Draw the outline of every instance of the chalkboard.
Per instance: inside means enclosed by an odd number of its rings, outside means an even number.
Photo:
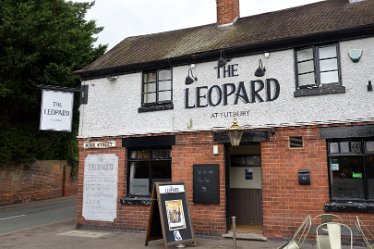
[[[219,164],[194,164],[193,167],[193,202],[197,204],[219,204],[220,200],[219,181]]]
[[[149,241],[163,238],[165,249],[167,249],[169,245],[176,245],[191,242],[196,247],[193,231],[185,189],[184,183],[164,183],[155,183],[153,187],[151,205],[145,246],[148,246]]]

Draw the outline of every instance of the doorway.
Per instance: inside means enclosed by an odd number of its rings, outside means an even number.
[[[245,145],[228,148],[229,161],[228,172],[228,201],[230,222],[231,224],[231,217],[236,215],[237,232],[262,234],[263,215],[262,202],[262,182],[261,159],[261,152],[260,143],[254,143],[256,144]]]

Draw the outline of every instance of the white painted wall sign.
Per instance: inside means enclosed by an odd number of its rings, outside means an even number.
[[[117,195],[118,173],[118,157],[114,154],[97,154],[95,155],[88,155],[85,160],[84,169],[83,205],[82,216],[87,220],[106,221],[113,222],[116,217],[117,209]]]
[[[42,89],[42,98],[40,120],[40,130],[69,131],[67,132],[71,132],[72,126],[73,106],[74,92],[63,91],[59,91],[46,89]]]

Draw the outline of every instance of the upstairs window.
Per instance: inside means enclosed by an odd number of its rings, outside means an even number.
[[[161,69],[163,70],[158,70],[146,72],[143,73],[142,78],[142,107],[146,108],[140,108],[139,112],[153,111],[169,109],[173,109],[169,107],[172,102],[172,69]]]
[[[295,97],[304,96],[340,93],[345,93],[345,88],[341,85],[339,49],[338,44],[332,44],[328,45],[307,47],[295,51],[296,71],[296,76],[297,88],[295,93]]]

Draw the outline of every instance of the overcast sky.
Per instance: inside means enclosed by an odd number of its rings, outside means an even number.
[[[216,22],[216,0],[96,0],[94,7],[87,12],[86,20],[96,20],[97,25],[105,28],[98,36],[98,43],[104,44],[108,44],[108,49],[110,49],[121,41],[127,37],[160,32],[190,27],[199,26]],[[240,0],[240,16],[243,17],[306,4],[320,1],[322,0]],[[73,1],[86,2],[90,0],[75,0]]]

